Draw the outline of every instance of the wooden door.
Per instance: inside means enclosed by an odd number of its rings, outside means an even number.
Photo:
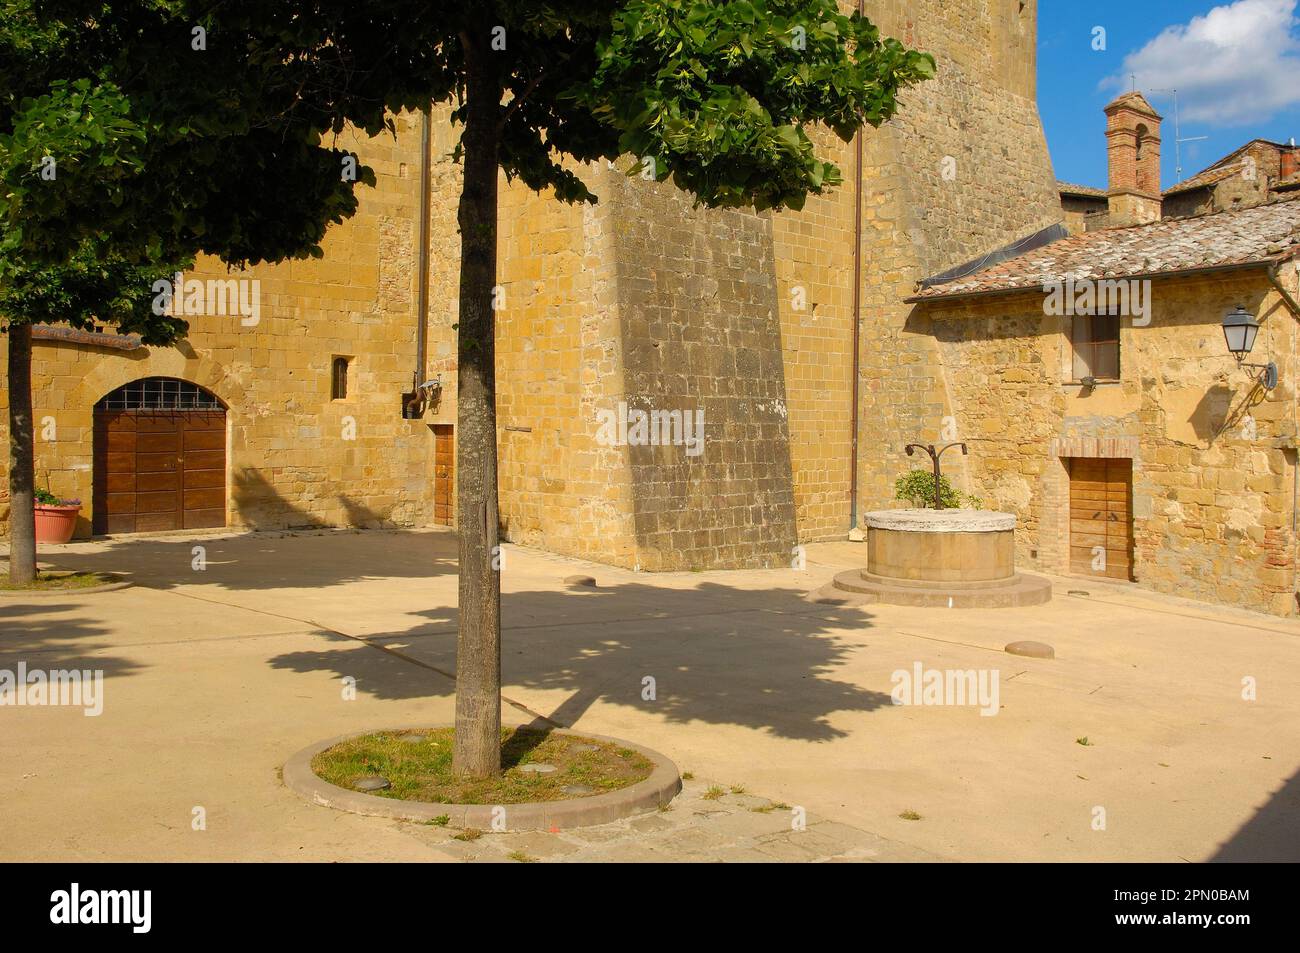
[[[455,477],[454,426],[447,424],[436,424],[432,426],[435,441],[434,480],[434,523],[437,525],[454,526],[453,510]]]
[[[99,409],[94,412],[94,532],[99,533],[124,533],[224,527],[225,523],[225,410]]]
[[[1072,458],[1070,462],[1070,568],[1072,573],[1124,580],[1132,580],[1133,527],[1131,506],[1132,486],[1132,461],[1128,459]]]

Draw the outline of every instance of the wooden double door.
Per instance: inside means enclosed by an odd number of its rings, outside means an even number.
[[[96,408],[94,420],[94,532],[107,534],[225,527],[226,521],[226,411],[205,409],[183,410],[126,409],[120,410]]]
[[[1124,580],[1132,580],[1133,527],[1131,501],[1132,497],[1132,459],[1088,458],[1069,458],[1070,498],[1070,569],[1072,573]]]

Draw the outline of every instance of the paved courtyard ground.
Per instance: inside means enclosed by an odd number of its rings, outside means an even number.
[[[1300,860],[1300,624],[1084,580],[1056,579],[1056,599],[1044,606],[1005,611],[821,605],[807,595],[866,557],[860,543],[811,544],[806,570],[644,575],[508,546],[503,576],[505,717],[514,724],[545,718],[594,733],[628,738],[663,752],[694,777],[669,811],[594,829],[453,839],[456,831],[342,813],[307,803],[281,785],[277,771],[291,753],[318,739],[366,728],[447,724],[452,720],[456,612],[455,537],[447,532],[337,532],[129,538],[46,548],[41,557],[58,567],[120,571],[136,585],[112,593],[0,596],[0,668],[101,668],[106,676],[104,712],[92,718],[73,708],[0,708],[0,787],[5,793],[1,860],[520,860]],[[891,673],[924,669],[999,670],[1000,708],[992,718],[972,706],[894,706]],[[1055,660],[1010,657],[1002,647],[1020,638],[1051,642]],[[594,576],[596,588],[564,584],[575,573]],[[791,828],[795,811],[807,813],[807,830]],[[1247,677],[1257,685],[1256,700],[1242,698]],[[195,808],[203,808],[207,829],[194,830]],[[195,570],[195,546],[203,547],[206,569]]]

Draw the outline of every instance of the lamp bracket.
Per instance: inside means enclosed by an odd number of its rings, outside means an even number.
[[[1277,386],[1279,379],[1278,369],[1274,362],[1263,364],[1251,363],[1238,360],[1239,366],[1258,370],[1262,372],[1256,377],[1257,381],[1263,385],[1266,390],[1272,390]]]

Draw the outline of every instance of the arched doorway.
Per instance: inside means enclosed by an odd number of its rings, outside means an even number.
[[[148,377],[123,385],[102,398],[94,407],[93,529],[96,534],[141,532],[222,527],[226,525],[226,408],[215,395],[191,382],[169,377]]]

